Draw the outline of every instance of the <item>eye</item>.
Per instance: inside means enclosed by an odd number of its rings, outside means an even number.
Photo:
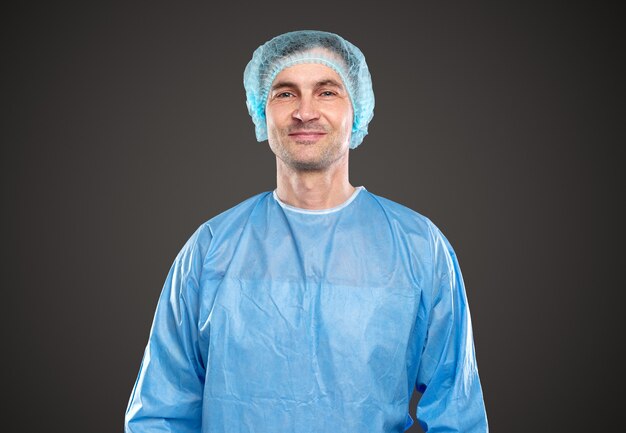
[[[324,97],[335,96],[336,94],[336,93],[332,91],[324,91],[322,92],[321,92],[320,96],[326,96]]]
[[[294,96],[291,92],[280,92],[275,95],[276,98],[288,98]]]

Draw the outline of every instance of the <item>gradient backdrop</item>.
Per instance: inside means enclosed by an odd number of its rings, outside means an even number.
[[[473,318],[478,362],[492,433],[617,431],[623,399],[624,285],[619,275],[623,267],[624,213],[623,162],[616,148],[624,146],[623,42],[618,38],[618,12],[597,2],[414,2],[401,7],[389,2],[242,3],[160,2],[143,3],[46,2],[5,9],[0,19],[6,48],[2,53],[2,204],[3,418],[10,431],[121,432],[126,404],[138,371],[158,296],[170,265],[185,241],[202,222],[252,195],[275,188],[274,159],[266,143],[257,143],[246,109],[241,74],[254,49],[275,34],[310,27],[339,33],[364,51],[374,80],[376,107],[368,138],[351,155],[351,183],[409,206],[432,219],[452,242],[460,259]]]

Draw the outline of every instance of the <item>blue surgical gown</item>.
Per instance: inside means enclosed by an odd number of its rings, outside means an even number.
[[[469,310],[461,274],[453,248],[430,220],[403,206],[359,188],[342,206],[320,211],[297,209],[282,203],[273,192],[259,194],[202,224],[180,251],[170,270],[159,300],[145,353],[126,413],[125,432],[274,433],[299,432],[324,433],[404,432],[413,422],[407,411],[414,388],[423,393],[416,415],[425,432],[487,433],[488,429],[482,393],[476,365]]]

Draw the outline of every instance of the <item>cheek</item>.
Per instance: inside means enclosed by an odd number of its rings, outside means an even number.
[[[265,120],[267,128],[270,129],[270,128],[273,124],[273,115],[271,111],[266,106],[265,113]]]
[[[343,124],[345,128],[346,129],[351,131],[353,123],[354,117],[352,109],[350,109],[347,114],[344,115]]]
[[[337,108],[336,113],[336,119],[341,119],[342,125],[346,125],[347,127],[351,128],[353,121],[354,114],[351,103],[347,101],[343,101],[343,104]]]
[[[266,110],[266,123],[268,130],[273,129],[279,129],[284,122],[281,122],[282,116],[284,116],[284,113],[274,107],[272,108],[268,107]]]
[[[350,113],[350,114],[346,119],[346,125],[349,130],[351,130],[354,121],[354,117],[352,113]]]

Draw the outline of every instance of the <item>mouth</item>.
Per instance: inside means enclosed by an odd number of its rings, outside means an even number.
[[[297,141],[313,142],[318,140],[327,134],[323,132],[309,131],[301,131],[299,132],[294,132],[287,135]]]

